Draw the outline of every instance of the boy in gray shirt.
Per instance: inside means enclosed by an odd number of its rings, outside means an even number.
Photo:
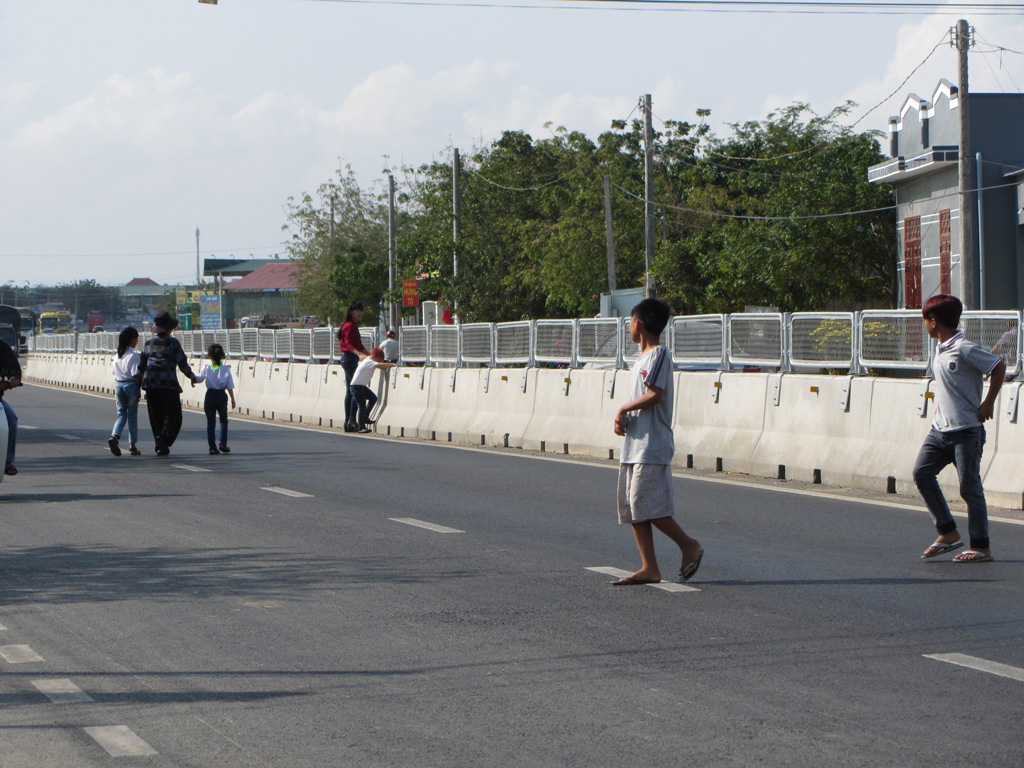
[[[914,480],[932,516],[939,535],[921,556],[925,560],[963,547],[956,525],[937,480],[937,474],[951,462],[956,466],[960,481],[960,494],[967,504],[970,547],[953,558],[958,563],[984,562],[992,560],[988,531],[987,507],[980,472],[980,465],[985,438],[984,421],[992,418],[995,400],[1004,380],[1006,366],[1002,359],[984,348],[965,339],[962,332],[957,329],[963,307],[958,297],[940,294],[929,299],[922,308],[925,328],[930,337],[939,341],[932,365],[935,382],[935,416],[932,427],[921,448],[914,470]],[[986,397],[982,399],[983,377],[990,373],[990,386]]]
[[[687,535],[674,519],[671,465],[674,448],[672,425],[673,387],[671,355],[665,347],[659,345],[659,338],[670,317],[670,309],[665,303],[654,299],[644,299],[632,311],[630,330],[632,340],[642,346],[631,372],[629,401],[621,406],[615,419],[614,432],[625,437],[621,455],[618,485],[618,514],[620,524],[631,524],[642,562],[641,568],[630,576],[611,582],[615,586],[658,583],[662,580],[653,544],[653,527],[673,540],[680,548],[682,561],[679,578],[685,582],[695,574],[701,562],[703,551],[698,541]]]

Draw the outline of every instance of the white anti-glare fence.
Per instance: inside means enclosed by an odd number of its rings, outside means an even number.
[[[935,343],[926,335],[919,310],[869,310],[853,313],[763,313],[677,316],[671,319],[660,340],[671,349],[676,367],[735,370],[749,366],[772,370],[822,370],[840,373],[884,373],[892,369],[927,373]],[[547,320],[402,327],[399,332],[400,360],[404,364],[474,366],[534,365],[630,367],[639,349],[629,336],[629,318],[592,318],[576,320]],[[179,331],[174,334],[189,357],[205,357],[211,344],[220,344],[230,359],[336,362],[339,358],[336,329],[246,329],[237,330]],[[966,338],[999,355],[1006,363],[1008,376],[1020,375],[1024,342],[1021,311],[973,311],[963,313],[960,326]],[[30,349],[39,352],[93,354],[115,354],[119,334],[112,332],[37,335],[29,340]],[[361,329],[363,344],[369,350],[379,341],[377,329]]]

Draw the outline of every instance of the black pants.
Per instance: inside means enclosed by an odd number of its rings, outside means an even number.
[[[368,416],[375,406],[378,399],[375,393],[367,387],[363,385],[351,385],[350,392],[356,403],[357,417],[357,426],[361,428],[365,427]]]
[[[216,418],[219,414],[221,427],[220,432],[220,446],[227,446],[228,416],[228,396],[226,390],[208,389],[205,396],[204,409],[207,419],[207,432],[210,449],[216,448],[215,435]]]
[[[345,424],[354,423],[356,419],[356,404],[351,391],[351,380],[359,363],[359,358],[355,353],[349,352],[342,353],[341,364],[345,375],[346,385],[344,400],[344,404]]]
[[[147,407],[150,423],[154,438],[161,437],[167,449],[171,447],[179,434],[182,424],[182,409],[179,391],[167,389],[151,389],[146,392]]]

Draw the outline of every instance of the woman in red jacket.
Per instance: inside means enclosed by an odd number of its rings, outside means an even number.
[[[368,354],[363,345],[359,329],[359,324],[364,314],[362,302],[355,301],[349,305],[345,321],[337,333],[341,355],[341,364],[345,374],[346,386],[344,402],[345,420],[344,428],[346,432],[356,431],[355,416],[356,406],[352,395],[350,386],[352,377],[361,359],[365,358]]]

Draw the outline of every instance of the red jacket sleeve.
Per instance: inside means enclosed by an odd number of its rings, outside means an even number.
[[[338,333],[340,352],[361,352],[366,355],[366,351],[362,343],[362,339],[357,325],[351,321],[343,324]]]

